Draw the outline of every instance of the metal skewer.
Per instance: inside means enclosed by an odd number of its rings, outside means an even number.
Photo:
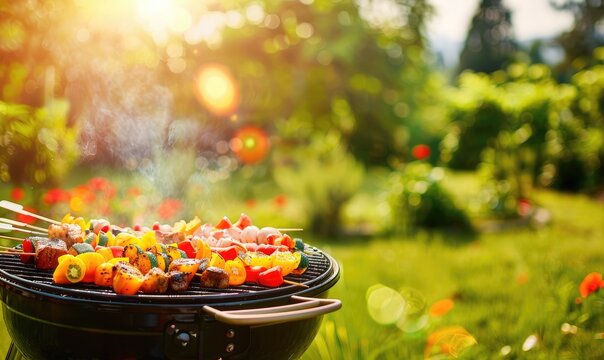
[[[2,200],[1,202],[0,200],[0,207],[4,208],[11,211],[25,215],[31,216],[57,225],[61,225],[61,223],[55,220],[44,217],[30,212],[25,210],[23,210],[23,206],[6,200]]]
[[[47,233],[40,232],[17,228],[9,224],[0,223],[0,232],[6,232],[15,231],[22,232],[30,234],[43,235],[47,235]]]
[[[44,232],[47,232],[47,229],[40,227],[34,226],[26,223],[8,219],[4,218],[0,218],[0,223],[5,223],[36,230]]]

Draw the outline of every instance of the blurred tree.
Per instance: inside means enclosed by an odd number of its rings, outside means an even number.
[[[461,52],[458,68],[458,74],[468,69],[477,72],[491,73],[501,69],[512,60],[517,47],[512,30],[512,23],[511,12],[503,5],[502,0],[481,0],[479,7],[472,20],[464,46]]]
[[[558,37],[558,41],[566,53],[564,60],[558,67],[561,79],[567,82],[573,74],[590,64],[592,52],[598,47],[604,45],[604,30],[602,27],[602,23],[604,16],[604,2],[600,0],[549,0],[551,6],[557,10],[573,12],[574,18],[574,25],[572,29],[562,34]]]

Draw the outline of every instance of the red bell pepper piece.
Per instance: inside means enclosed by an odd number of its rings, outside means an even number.
[[[214,251],[216,252],[223,257],[225,261],[232,260],[234,260],[238,255],[237,247],[235,246],[228,246],[230,247],[222,248],[218,248]]]
[[[254,283],[258,283],[258,280],[259,274],[267,270],[265,267],[261,266],[247,266],[245,267],[246,273],[246,277],[245,282]]]
[[[26,238],[23,242],[22,245],[22,249],[24,253],[34,253],[35,251],[33,243],[30,238]],[[32,255],[20,255],[20,260],[21,262],[26,264],[34,261],[34,256]]]
[[[111,251],[112,251],[114,259],[115,258],[122,257],[123,255],[124,247],[122,246],[113,245],[115,246],[110,246]]]
[[[289,235],[285,234],[273,240],[273,245],[280,246],[285,246],[289,249],[293,249],[295,246],[295,242]]]
[[[227,229],[231,227],[232,225],[231,221],[227,218],[229,217],[224,216],[215,226],[215,228],[220,229]]]
[[[259,274],[258,275],[258,282],[262,285],[268,287],[277,287],[283,284],[284,280],[281,274],[281,269],[279,266],[275,266]]]
[[[188,258],[196,258],[196,252],[195,248],[193,244],[190,240],[186,240],[179,242],[177,245],[178,249],[183,250],[186,254]]]
[[[233,226],[238,227],[243,230],[244,228],[252,225],[252,221],[250,217],[247,215],[243,213],[242,212],[239,218],[233,225]]]

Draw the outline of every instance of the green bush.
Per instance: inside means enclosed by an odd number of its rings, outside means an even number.
[[[66,101],[54,100],[44,107],[36,108],[20,104],[7,103],[0,101],[0,135],[0,143],[2,150],[0,154],[0,181],[18,184],[28,184],[33,186],[58,184],[71,168],[78,157],[78,129],[67,125],[68,104]]]
[[[404,233],[413,231],[419,228],[457,228],[461,230],[470,230],[472,226],[468,216],[463,209],[456,204],[451,195],[443,186],[444,170],[422,161],[408,163],[400,172],[393,173],[390,197],[392,229],[396,233]]]
[[[346,203],[355,193],[361,185],[364,174],[364,169],[342,145],[339,135],[333,132],[326,135],[316,135],[311,138],[307,146],[298,146],[289,152],[285,150],[280,153],[273,170],[274,179],[280,188],[286,193],[299,199],[308,217],[308,224],[312,233],[328,236],[335,236],[341,231],[341,210]]]

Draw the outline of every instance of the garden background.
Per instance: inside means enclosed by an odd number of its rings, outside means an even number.
[[[235,220],[244,211],[260,226],[305,228],[299,237],[331,254],[341,266],[341,279],[328,295],[343,300],[343,309],[327,316],[305,359],[599,359],[604,358],[604,306],[601,274],[604,261],[604,57],[603,2],[592,0],[548,1],[551,9],[572,15],[572,26],[554,36],[521,43],[514,36],[514,14],[502,0],[478,0],[455,65],[447,64],[427,37],[426,24],[436,11],[428,0],[172,1],[1,1],[0,11],[0,198],[23,204],[27,210],[60,220],[67,212],[87,219],[104,218],[122,226],[168,224],[195,216],[213,224],[225,215]],[[0,320],[0,353],[6,353],[10,341]],[[0,210],[1,217],[27,222],[36,220]],[[13,246],[6,238],[0,245]]]

